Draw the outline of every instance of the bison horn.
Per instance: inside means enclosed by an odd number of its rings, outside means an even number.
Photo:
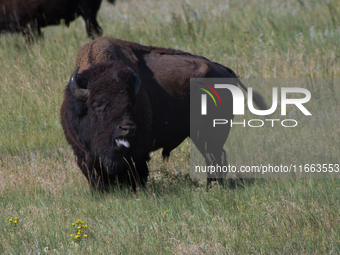
[[[138,75],[134,70],[129,67],[129,68],[132,72],[134,74],[135,80],[135,93],[136,95],[139,91],[140,87],[140,79]]]
[[[73,95],[80,100],[85,101],[89,98],[90,93],[88,89],[83,89],[78,86],[77,81],[77,74],[80,68],[79,66],[74,72],[71,77],[70,80],[70,88]]]

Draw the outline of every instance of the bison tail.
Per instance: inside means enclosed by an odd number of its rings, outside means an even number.
[[[268,109],[264,99],[259,93],[253,91],[253,100],[255,103],[260,109],[261,110],[266,110]],[[234,71],[227,67],[225,67],[231,75],[235,78],[237,82],[240,86],[241,87],[246,91],[248,91],[244,84],[241,81]]]
[[[115,4],[115,0],[107,0],[109,3],[114,4]]]
[[[263,97],[258,93],[254,91],[253,92],[253,101],[260,109],[261,110],[267,110],[268,108]],[[238,84],[246,91],[248,92],[248,90],[240,80],[238,77],[236,79]]]
[[[268,109],[263,97],[258,93],[253,91],[253,100],[255,103],[260,109],[261,110],[266,110]]]

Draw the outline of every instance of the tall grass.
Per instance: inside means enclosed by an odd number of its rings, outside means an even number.
[[[149,163],[151,174],[146,190],[134,193],[124,190],[109,194],[93,193],[76,165],[73,154],[63,135],[59,114],[64,88],[72,72],[79,47],[90,40],[86,36],[83,20],[78,19],[68,27],[62,26],[44,28],[44,39],[28,46],[20,35],[6,34],[0,40],[0,254],[75,254],[203,254],[288,253],[311,254],[340,253],[339,234],[339,179],[257,179],[231,189],[214,185],[207,193],[204,181],[189,178],[190,146],[188,140],[171,153],[170,162],[163,162],[159,151],[151,153],[152,159]],[[200,0],[182,1],[158,1],[154,0],[128,1],[117,1],[115,7],[103,2],[98,18],[106,36],[152,45],[175,48],[204,56],[229,67],[243,78],[336,78],[340,76],[339,52],[340,26],[338,1],[269,0],[227,1],[204,1]],[[243,129],[233,129],[226,144],[229,163],[236,165],[245,164],[257,164],[262,161],[308,163],[339,163],[339,86],[336,82],[333,86],[311,87],[314,103],[309,104],[313,113],[311,121],[296,128],[296,133],[279,128],[274,130],[263,129],[253,133]],[[78,240],[70,236],[74,231],[72,223],[80,218],[88,225],[88,236]],[[254,86],[270,102],[272,92],[265,84]],[[6,217],[19,217],[19,222],[13,225]]]

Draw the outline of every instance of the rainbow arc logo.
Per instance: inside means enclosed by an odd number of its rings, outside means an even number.
[[[216,107],[217,105],[217,103],[214,96],[213,95],[208,89],[209,89],[215,94],[219,101],[221,106],[222,106],[222,102],[220,97],[216,90],[214,88],[207,84],[199,82],[196,82],[203,85],[207,88],[198,87],[198,89],[200,89],[208,94],[213,100],[215,104]],[[207,115],[207,96],[206,94],[202,94],[201,97],[202,106],[201,110],[201,114],[203,115]]]

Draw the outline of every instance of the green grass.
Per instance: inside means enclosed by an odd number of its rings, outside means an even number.
[[[190,179],[190,143],[188,139],[172,153],[169,162],[163,162],[160,151],[151,153],[152,159],[149,163],[151,174],[146,191],[132,193],[124,190],[109,194],[93,194],[85,179],[76,165],[72,150],[66,142],[60,123],[59,112],[65,87],[72,72],[79,47],[88,42],[82,19],[78,19],[68,27],[61,26],[44,28],[44,39],[28,46],[21,35],[3,35],[0,40],[0,254],[76,254],[293,254],[340,254],[340,201],[339,179],[257,179],[231,189],[214,185],[207,193],[204,180]],[[336,1],[270,0],[230,1],[158,1],[154,0],[132,1],[117,0],[115,7],[103,2],[98,19],[104,31],[104,35],[145,44],[179,49],[204,56],[229,67],[244,78],[340,78],[339,48],[340,34],[340,4]],[[295,116],[301,121],[295,129],[265,128],[250,132],[248,128],[232,130],[226,144],[229,163],[233,165],[258,165],[264,162],[283,164],[339,163],[340,130],[339,125],[339,82],[334,85],[303,85],[312,92],[312,100],[307,107],[314,115],[306,122],[302,116]],[[69,236],[75,232],[72,223],[80,219],[88,225],[88,236],[79,240]],[[253,87],[270,103],[271,86],[261,83]],[[19,217],[19,222],[15,224],[8,221],[6,217]],[[254,118],[248,112],[245,118]]]

